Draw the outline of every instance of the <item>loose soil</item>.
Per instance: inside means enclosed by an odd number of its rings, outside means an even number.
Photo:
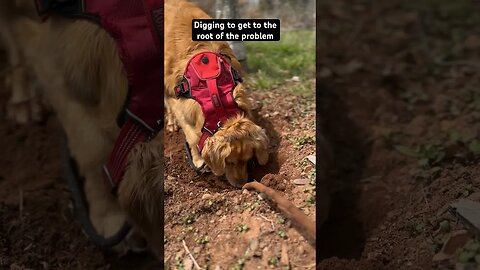
[[[167,264],[177,269],[188,268],[191,262],[182,241],[202,268],[209,265],[209,269],[256,269],[276,268],[281,269],[290,265],[294,269],[315,269],[315,249],[277,210],[256,192],[243,191],[230,186],[223,177],[217,177],[210,173],[197,174],[187,164],[184,146],[184,134],[180,131],[166,134],[165,147],[166,168],[165,199],[165,229],[166,239],[165,252]],[[253,97],[261,104],[256,111],[256,121],[267,130],[271,141],[269,151],[271,160],[266,166],[250,165],[250,179],[259,181],[284,193],[287,198],[300,208],[314,221],[315,215],[314,201],[308,200],[315,194],[308,178],[315,166],[305,158],[315,153],[315,106],[312,99],[305,99],[289,94],[286,88],[264,92],[255,92]],[[304,185],[293,185],[294,179],[307,179]]]
[[[49,115],[43,123],[20,125],[6,119],[0,126],[0,211],[0,269],[160,269],[160,264],[147,254],[127,254],[119,258],[111,252],[101,250],[93,245],[83,233],[73,214],[69,193],[64,176],[61,157],[62,129],[54,115]],[[315,248],[266,200],[254,192],[248,192],[233,188],[224,179],[208,174],[197,174],[187,165],[183,141],[183,133],[166,133],[165,142],[166,170],[165,225],[165,252],[167,264],[177,269],[188,269],[191,264],[183,246],[182,239],[200,266],[221,266],[221,270],[242,266],[246,269],[270,267],[279,268],[289,265],[293,268],[315,269]],[[270,153],[271,160],[267,166],[251,165],[251,178],[281,191],[313,220],[315,219],[314,185],[314,165],[305,158],[315,153],[315,104],[312,98],[305,99],[291,95],[285,96],[286,88],[273,91],[255,93],[255,99],[264,106],[256,110],[258,122],[267,129],[271,140]],[[4,116],[9,92],[7,87],[0,92],[0,105]],[[293,179],[307,179],[303,185],[293,185]],[[6,76],[5,66],[1,71],[1,81]],[[287,87],[295,87],[295,82],[289,82]],[[1,63],[7,62],[2,54]]]
[[[479,199],[480,176],[479,159],[474,142],[480,136],[480,98],[478,68],[480,43],[478,39],[478,24],[468,25],[468,16],[452,18],[438,13],[426,18],[428,22],[452,22],[452,28],[428,32],[427,52],[419,29],[418,18],[422,17],[416,8],[399,0],[370,2],[369,1],[321,1],[319,13],[318,70],[318,103],[321,131],[330,141],[335,157],[330,177],[333,191],[331,215],[317,239],[320,269],[451,269],[465,261],[476,262],[461,255],[466,242],[457,245],[458,251],[442,260],[438,259],[441,246],[450,239],[452,234],[468,228],[458,219],[445,211],[447,205],[461,198]],[[60,127],[53,116],[43,123],[21,126],[5,120],[0,128],[0,269],[115,269],[154,268],[155,262],[147,255],[128,255],[118,261],[112,254],[96,249],[82,233],[71,212],[69,194],[64,181],[60,158]],[[200,265],[221,266],[226,269],[244,264],[244,269],[272,267],[276,260],[278,269],[287,258],[292,269],[313,269],[315,249],[286,221],[282,223],[280,214],[256,193],[234,189],[221,179],[210,174],[199,175],[191,171],[186,162],[181,131],[166,135],[166,260],[171,265],[178,268],[190,265],[182,240]],[[311,185],[294,186],[292,179],[307,178],[313,167],[304,158],[316,150],[310,139],[314,132],[315,106],[301,98],[288,95],[284,88],[267,92],[256,92],[254,96],[264,104],[258,112],[259,122],[268,129],[273,143],[270,150],[272,161],[267,167],[252,166],[252,178],[283,191],[285,195],[314,219],[315,206],[309,203]],[[421,146],[431,150],[412,158],[411,150]],[[3,116],[8,93],[1,90],[0,99]],[[446,57],[437,64],[428,52]],[[450,35],[451,29],[462,33],[456,41]],[[456,59],[467,60],[467,64],[447,62]]]
[[[73,215],[72,205],[69,192],[64,175],[61,157],[62,128],[54,116],[50,115],[43,123],[19,125],[3,118],[0,130],[0,269],[160,269],[160,264],[154,261],[149,254],[127,254],[119,259],[111,252],[101,250],[93,245],[82,232]],[[0,83],[0,108],[2,115],[6,115],[5,106],[9,96],[9,90]],[[4,54],[0,52],[0,82],[4,81],[7,71],[5,67],[6,60]]]
[[[479,152],[475,145],[480,135],[480,118],[478,56],[478,26],[467,11],[477,5],[470,1],[459,1],[459,7],[443,5],[426,8],[427,15],[418,10],[432,1],[423,1],[413,4],[406,1],[320,1],[317,28],[319,33],[317,44],[319,66],[317,67],[318,103],[321,130],[330,141],[334,155],[334,163],[330,177],[334,192],[330,218],[318,237],[320,269],[454,269],[456,264],[462,270],[468,260],[475,269],[475,259],[464,254],[465,241],[456,244],[450,254],[442,259],[437,254],[444,243],[466,226],[446,211],[448,205],[462,197],[477,200],[480,181]],[[436,63],[430,54],[445,57]],[[430,28],[422,31],[420,19]],[[466,240],[474,238],[467,233]],[[454,31],[458,39],[452,39]],[[453,13],[462,8],[463,12]]]

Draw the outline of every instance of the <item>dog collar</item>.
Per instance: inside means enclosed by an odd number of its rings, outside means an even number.
[[[212,52],[200,52],[192,57],[189,61],[184,72],[183,78],[179,84],[175,86],[175,93],[177,98],[181,97],[192,98],[200,104],[205,120],[197,147],[200,153],[202,152],[206,139],[214,135],[217,131],[221,129],[226,120],[234,116],[245,113],[238,107],[233,96],[233,91],[235,87],[241,80],[239,74],[222,55]]]
[[[128,155],[137,143],[149,141],[154,138],[163,127],[164,110],[163,53],[163,0],[139,0],[133,1],[111,0],[35,0],[39,15],[45,17],[49,11],[54,11],[68,17],[89,19],[101,25],[115,40],[120,58],[127,76],[130,87],[127,99],[117,121],[121,129],[107,163],[104,167],[107,185],[114,193],[124,174]]]

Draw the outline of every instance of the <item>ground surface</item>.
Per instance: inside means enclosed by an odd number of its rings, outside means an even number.
[[[82,232],[72,213],[70,195],[64,176],[61,157],[61,148],[62,134],[60,126],[54,116],[50,116],[44,123],[24,125],[17,125],[11,121],[3,120],[0,128],[0,269],[159,269],[159,264],[146,254],[140,255],[129,254],[118,260],[114,254],[107,252],[103,252],[94,246]],[[0,89],[0,110],[5,116],[5,106],[9,93],[4,89]],[[6,72],[4,55],[0,53],[0,82],[4,80]]]
[[[119,259],[110,252],[105,252],[95,247],[82,232],[72,213],[69,193],[64,176],[61,157],[61,128],[54,115],[49,115],[44,123],[20,125],[6,119],[0,126],[0,252],[0,269],[159,269],[159,265],[148,255],[138,255],[128,254]],[[315,249],[280,213],[254,192],[243,192],[228,185],[225,181],[211,175],[198,175],[189,168],[185,158],[182,132],[166,134],[166,198],[165,235],[167,264],[178,269],[191,269],[191,261],[184,251],[183,240],[200,266],[219,266],[223,269],[285,268],[288,264],[295,269],[313,269],[315,264]],[[308,42],[298,45],[297,54],[288,61],[282,56],[291,49],[295,41],[294,35],[285,39],[282,46],[267,44],[251,47],[253,53],[271,60],[273,74],[265,76],[257,66],[264,67],[259,61],[251,63],[250,84],[258,86],[261,82],[254,80],[264,78],[270,81],[263,83],[263,89],[273,91],[255,91],[254,98],[259,101],[256,112],[258,122],[267,129],[271,139],[270,152],[271,162],[265,167],[252,165],[252,178],[282,191],[313,220],[315,216],[315,174],[314,165],[305,158],[315,153],[315,105],[313,96],[314,82],[314,51],[313,32],[298,34],[305,36]],[[8,88],[2,86],[0,93],[0,108],[4,115],[6,103],[9,97]],[[7,71],[5,65],[0,64],[0,81],[4,80]],[[2,53],[0,63],[7,62]],[[294,179],[302,185],[292,184]]]
[[[209,266],[211,270],[220,265],[222,269],[255,269],[276,268],[281,269],[289,265],[295,269],[315,269],[315,249],[274,209],[255,192],[247,192],[233,188],[224,180],[211,174],[200,175],[191,170],[186,161],[183,143],[183,132],[167,133],[165,143],[166,171],[165,223],[166,243],[166,262],[177,269],[190,269],[191,261],[184,248],[183,240],[195,259],[201,267]],[[259,112],[258,123],[267,129],[271,140],[270,153],[271,160],[267,166],[263,167],[257,165],[252,167],[250,178],[282,191],[296,206],[300,207],[314,220],[315,211],[311,181],[314,166],[306,160],[307,156],[315,153],[315,107],[313,102],[291,95],[285,95],[285,89],[276,91],[255,93],[254,97],[264,104]],[[301,185],[293,184],[293,179],[306,179],[307,184]],[[295,87],[295,83],[291,83],[290,87]]]
[[[480,184],[479,145],[480,126],[479,53],[478,3],[471,1],[423,1],[412,3],[408,1],[321,1],[318,16],[320,20],[317,47],[320,65],[317,69],[318,103],[323,132],[330,139],[335,157],[331,178],[335,192],[331,217],[318,238],[321,269],[451,269],[457,264],[463,270],[461,263],[469,262],[475,265],[475,257],[479,251],[468,232],[462,231],[465,227],[462,222],[445,211],[448,204],[466,196],[477,201]],[[440,256],[440,248],[447,241],[451,246]],[[426,26],[421,28],[420,18]]]

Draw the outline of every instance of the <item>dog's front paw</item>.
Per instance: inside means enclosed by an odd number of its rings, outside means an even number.
[[[175,122],[175,121],[172,123],[167,123],[167,131],[170,132],[177,132],[179,129],[178,125]]]
[[[166,123],[166,128],[168,132],[175,132],[179,130],[178,124],[177,123],[175,119],[173,114],[169,112],[167,112]]]
[[[126,235],[125,242],[126,244],[129,249],[130,250],[135,253],[140,253],[144,252],[148,250],[148,244],[145,238],[136,228],[132,228],[132,229],[127,236]]]
[[[25,124],[31,122],[39,122],[43,120],[44,114],[44,108],[40,98],[39,98],[34,85],[26,85],[25,82],[21,82],[10,77],[7,77],[5,81],[6,87],[11,89],[11,96],[6,108],[7,112],[7,119],[10,119],[20,124]]]
[[[193,157],[193,163],[197,169],[198,168],[199,168],[205,165],[205,162],[203,158],[199,157]]]
[[[41,104],[41,102],[36,99],[32,99],[27,101],[18,103],[9,103],[7,107],[7,118],[12,120],[20,124],[24,124],[32,122],[41,122],[44,117],[44,110]]]

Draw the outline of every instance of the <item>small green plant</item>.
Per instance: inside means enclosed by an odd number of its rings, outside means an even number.
[[[277,220],[277,223],[280,224],[285,224],[285,219],[281,217],[280,216]]]
[[[411,224],[408,226],[408,230],[409,232],[411,237],[415,237],[421,234],[425,231],[425,224],[421,223],[413,223],[415,224]]]
[[[203,236],[205,237],[200,237],[202,236],[195,238],[195,242],[198,244],[205,244],[209,242],[209,236],[207,235]]]
[[[468,147],[470,151],[471,152],[475,155],[480,155],[480,140],[475,139],[473,140],[469,143]]]
[[[245,264],[245,263],[248,258],[241,258],[239,259],[238,259],[235,265],[236,266],[231,267],[230,270],[242,270],[244,268]]]
[[[476,241],[471,241],[466,244],[461,250],[458,255],[458,261],[462,263],[480,263],[480,242],[475,240]]]
[[[316,171],[317,170],[313,169],[309,172],[308,179],[310,180],[309,184],[310,182],[310,185],[315,186],[316,184]]]
[[[183,260],[182,262],[179,258],[179,260],[177,260],[176,264],[176,268],[179,270],[185,270],[185,268],[183,264]]]
[[[433,166],[438,165],[444,159],[446,154],[444,149],[441,145],[433,143],[426,143],[428,144],[421,145],[414,148],[410,148],[406,146],[398,145],[394,147],[397,151],[404,155],[417,158],[418,160],[418,165],[423,168],[429,168]]]
[[[277,266],[278,262],[278,258],[276,257],[270,257],[268,260],[268,265]]]
[[[316,203],[316,199],[315,196],[309,196],[309,198],[307,200],[308,203],[311,204],[315,204]]]
[[[450,224],[448,220],[444,220],[439,223],[439,228],[442,233],[446,233],[450,232],[451,229]]]
[[[294,144],[295,149],[299,149],[303,148],[304,145],[309,145],[307,144],[314,145],[316,142],[316,137],[314,135],[310,136],[296,137],[292,139]]]
[[[281,230],[277,232],[279,233],[277,234],[281,237],[279,238],[285,239],[289,238],[288,237],[287,233],[285,231]]]
[[[190,214],[189,214],[183,218],[183,224],[187,225],[192,224],[196,221],[196,216],[194,212]]]
[[[242,232],[246,232],[250,229],[249,228],[247,224],[238,224],[237,227],[237,231]]]

